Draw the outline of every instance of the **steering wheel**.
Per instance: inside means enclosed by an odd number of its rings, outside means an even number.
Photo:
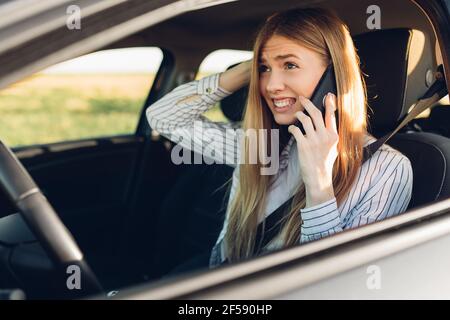
[[[94,273],[84,259],[83,254],[74,239],[72,235],[55,212],[53,208],[24,167],[10,149],[0,140],[0,185],[19,210],[21,215],[28,226],[33,233],[57,268],[55,280],[59,282],[57,287],[62,288],[66,286],[66,282],[68,275],[66,271],[69,266],[78,266],[80,273],[80,286],[79,290],[72,290],[78,296],[83,296],[91,294],[98,294],[104,292]]]

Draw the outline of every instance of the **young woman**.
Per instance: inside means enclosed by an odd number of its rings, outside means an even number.
[[[324,9],[310,8],[290,10],[270,16],[257,35],[254,46],[254,59],[243,63],[227,71],[179,86],[147,109],[147,117],[151,127],[184,147],[223,161],[222,151],[225,145],[225,162],[235,164],[226,216],[222,230],[212,251],[209,262],[211,267],[244,259],[267,251],[316,240],[345,230],[381,220],[405,211],[410,200],[413,180],[411,164],[407,157],[386,144],[363,164],[363,147],[376,140],[368,134],[366,125],[366,91],[359,67],[359,61],[347,26],[333,13]],[[274,176],[261,174],[261,169],[268,165],[259,160],[252,164],[248,160],[256,150],[250,146],[250,137],[244,133],[249,129],[280,130],[280,143],[279,168]],[[242,123],[212,123],[201,114],[222,99],[249,83],[249,93]],[[325,101],[325,118],[309,99],[324,71],[330,63],[334,65],[337,87],[337,97],[332,94],[327,95]],[[275,216],[271,224],[278,226],[277,233],[264,236],[265,223]],[[271,148],[270,134],[258,139],[267,150]],[[299,120],[305,131],[305,135],[293,124]],[[200,120],[202,125],[202,132],[197,127]],[[240,164],[236,164],[236,159],[241,159]]]

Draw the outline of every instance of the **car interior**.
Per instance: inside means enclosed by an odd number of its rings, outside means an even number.
[[[198,256],[203,256],[207,268],[207,254],[213,246],[221,229],[226,209],[227,184],[234,168],[218,164],[207,165],[172,164],[170,154],[174,143],[150,129],[145,116],[145,109],[178,85],[193,80],[203,59],[210,53],[219,49],[252,50],[252,40],[257,29],[271,13],[295,7],[319,6],[333,9],[348,24],[360,59],[368,91],[370,133],[378,138],[393,130],[412,104],[425,93],[431,83],[427,80],[441,63],[435,34],[426,16],[411,0],[376,1],[381,10],[381,30],[369,30],[366,24],[368,1],[293,1],[247,0],[222,4],[189,12],[160,23],[108,46],[103,49],[154,46],[163,49],[164,58],[141,112],[134,135],[96,138],[14,148],[14,152],[42,190],[78,243],[99,280],[107,289],[112,289],[162,278],[173,272],[176,267]],[[447,99],[433,107],[429,115],[412,121],[387,143],[404,154],[411,160],[414,176],[413,194],[408,210],[450,197],[450,106]],[[7,264],[0,263],[0,287],[23,286],[32,297],[47,296],[42,290],[51,277],[52,264],[7,197],[0,192],[0,255]],[[229,122],[239,122],[242,118],[247,88],[243,88],[221,101],[220,108]]]

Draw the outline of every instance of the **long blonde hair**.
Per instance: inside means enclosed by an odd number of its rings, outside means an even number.
[[[333,167],[333,186],[338,206],[343,200],[353,182],[362,163],[362,155],[364,136],[367,132],[366,113],[366,90],[359,66],[359,62],[348,27],[331,11],[320,8],[307,8],[305,9],[295,9],[275,14],[268,18],[257,34],[253,50],[254,56],[248,95],[242,126],[242,130],[253,129],[278,129],[271,112],[259,91],[259,82],[258,59],[265,43],[274,35],[282,36],[318,53],[326,64],[333,63],[335,71],[337,90],[338,130],[339,134],[338,155]],[[239,166],[239,182],[235,195],[230,204],[227,230],[225,236],[225,253],[230,262],[237,261],[252,256],[255,246],[255,241],[258,224],[258,216],[264,209],[271,177],[259,174],[265,165],[259,161],[255,164],[249,164],[249,138],[245,135],[243,145],[244,163]],[[305,186],[301,182],[297,187],[291,206],[284,216],[280,233],[277,238],[282,239],[283,247],[299,244],[301,227],[300,209],[305,208]],[[260,138],[270,153],[270,133],[266,137]]]

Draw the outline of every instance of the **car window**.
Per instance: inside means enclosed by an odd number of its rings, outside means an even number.
[[[231,66],[240,62],[251,59],[254,56],[252,51],[235,50],[225,49],[221,49],[212,52],[205,57],[200,66],[196,78],[197,80],[209,75],[225,71]],[[218,104],[207,111],[203,115],[209,119],[216,122],[228,122],[228,120],[223,114]]]
[[[140,113],[156,73],[161,64],[163,56],[162,51],[154,46],[145,48],[130,48],[105,50],[85,55],[48,68],[0,92],[0,108],[1,116],[0,135],[4,142],[10,146],[41,144],[70,140],[75,140],[94,137],[134,133],[137,125]]]

